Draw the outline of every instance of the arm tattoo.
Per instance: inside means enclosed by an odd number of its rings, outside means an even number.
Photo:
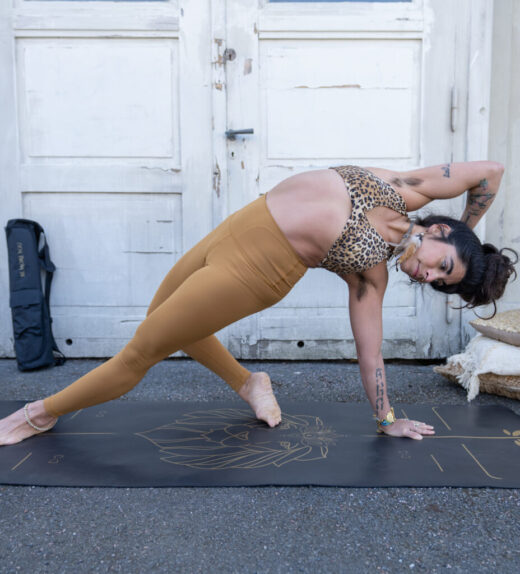
[[[384,396],[385,384],[383,378],[383,368],[377,368],[375,373],[376,379],[376,401],[375,405],[377,414],[381,412],[384,406]]]
[[[443,177],[449,178],[450,176],[450,164],[447,164],[440,169],[442,169],[444,173],[443,172]]]
[[[486,209],[488,202],[493,199],[495,194],[492,192],[488,191],[489,184],[487,179],[482,179],[479,183],[479,185],[469,190],[468,197],[468,206],[472,207],[474,212],[476,209],[477,215],[481,209]]]
[[[495,194],[492,190],[489,189],[489,184],[488,179],[484,178],[480,180],[478,185],[471,188],[468,191],[465,213],[463,220],[467,225],[473,217],[480,218],[483,212],[485,212],[489,206],[489,203],[493,201]]]
[[[479,208],[484,209],[491,198],[493,198],[494,194],[490,193],[483,194],[470,192],[468,199],[468,204],[472,206],[476,206]]]

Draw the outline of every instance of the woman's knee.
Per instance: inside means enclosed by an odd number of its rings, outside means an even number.
[[[130,370],[137,372],[147,370],[170,354],[164,350],[164,343],[156,340],[146,334],[146,330],[140,327],[137,330],[133,338],[121,352],[121,359]]]

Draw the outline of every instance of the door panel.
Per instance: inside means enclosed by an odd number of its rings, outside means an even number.
[[[392,40],[332,39],[327,41],[295,39],[282,42],[271,40],[261,41],[260,57],[263,64],[260,74],[260,88],[262,96],[266,161],[284,159],[292,162],[317,161],[336,159],[412,158],[416,152],[416,130],[419,110],[420,44],[417,40]],[[377,137],[379,133],[393,137]]]
[[[107,3],[77,2],[37,2],[17,0],[9,10],[3,6],[5,42],[1,42],[2,57],[17,80],[13,91],[17,103],[6,111],[18,136],[19,158],[8,168],[17,174],[17,188],[10,189],[5,218],[25,217],[37,220],[46,229],[56,270],[51,303],[57,344],[71,357],[114,355],[134,333],[158,285],[175,261],[211,228],[211,139],[209,5],[198,1],[199,12],[176,0]],[[2,349],[12,355],[11,329],[8,323],[0,331]],[[8,280],[3,268],[1,290],[5,302]],[[15,51],[6,52],[10,41]],[[182,114],[182,101],[189,113]]]

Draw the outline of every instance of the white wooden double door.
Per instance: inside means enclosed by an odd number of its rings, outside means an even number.
[[[479,109],[480,99],[468,90],[477,73],[467,63],[472,53],[485,54],[490,2],[433,0],[387,3],[281,3],[262,0],[168,0],[157,2],[41,2],[37,0],[16,0],[1,5],[0,60],[5,77],[0,87],[0,118],[5,131],[0,147],[3,217],[36,218],[47,231],[57,271],[52,296],[55,336],[68,356],[107,356],[116,353],[131,337],[163,276],[180,256],[228,214],[265,192],[285,177],[304,170],[348,163],[403,169],[464,159],[482,151],[466,143],[470,119],[481,148],[485,139],[485,119],[471,120],[471,105]],[[220,337],[238,357],[307,359],[355,357],[355,348],[348,320],[346,284],[328,272],[312,269],[282,303],[221,331]],[[384,354],[388,357],[434,357],[448,354],[460,348],[460,313],[450,310],[445,297],[410,287],[401,275],[392,272],[384,307]],[[12,336],[9,322],[7,267],[2,263],[0,297],[3,320],[0,329],[0,352],[12,356]],[[230,139],[227,130],[254,130]],[[453,215],[461,208],[461,200],[448,206]],[[485,74],[485,63],[477,62],[478,74]]]

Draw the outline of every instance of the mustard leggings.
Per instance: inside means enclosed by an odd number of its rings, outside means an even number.
[[[235,390],[239,390],[251,373],[239,364],[214,336],[215,332],[240,319],[273,305],[282,299],[303,275],[307,269],[277,225],[269,212],[264,195],[229,217],[178,261],[164,279],[153,299],[145,319],[137,329],[133,339],[115,356],[56,394],[44,399],[44,406],[49,415],[58,416],[119,397],[132,389],[153,365],[177,351],[182,350],[225,380]]]

